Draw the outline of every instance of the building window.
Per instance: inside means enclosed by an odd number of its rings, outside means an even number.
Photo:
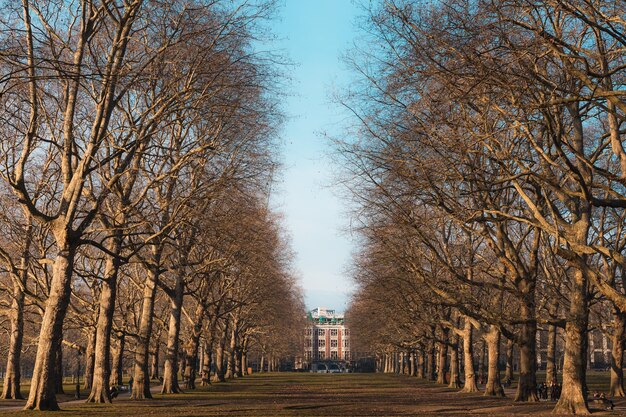
[[[306,328],[305,331],[305,335],[307,336],[311,336],[312,332],[312,329],[310,328]]]
[[[321,350],[318,353],[318,359],[320,360],[324,360],[325,358],[325,351]]]
[[[306,351],[305,354],[305,360],[310,361],[311,359],[311,353],[310,351]]]
[[[345,351],[344,354],[344,359],[346,360],[350,360],[350,353],[349,351]]]
[[[334,348],[338,347],[338,340],[334,339],[333,338],[330,342],[331,349],[332,348]]]
[[[312,343],[311,339],[306,339],[305,342],[305,347],[310,348]]]
[[[331,359],[333,360],[337,360],[338,358],[338,356],[337,351],[331,351],[330,356]]]
[[[343,329],[342,333],[344,336],[348,336],[349,334],[349,329]]]
[[[338,330],[336,329],[332,329],[330,330],[330,334],[331,338],[333,336],[337,336],[338,334]]]
[[[319,340],[318,341],[318,346],[320,347],[324,347],[327,345],[325,344],[326,340],[325,339],[321,339]]]
[[[325,336],[325,329],[317,329],[317,332],[318,336],[323,336],[321,337]]]
[[[344,348],[348,348],[349,346],[349,340],[344,339],[343,342],[343,346]]]

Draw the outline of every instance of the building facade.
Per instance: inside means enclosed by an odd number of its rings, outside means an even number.
[[[309,365],[314,362],[323,361],[351,361],[350,336],[349,330],[344,324],[344,315],[336,313],[335,310],[319,307],[308,312],[308,324],[305,330],[304,362]]]

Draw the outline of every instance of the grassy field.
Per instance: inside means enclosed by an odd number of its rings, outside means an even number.
[[[63,411],[53,414],[57,416],[219,416],[405,416],[438,415],[549,415],[554,403],[544,402],[529,404],[512,403],[513,389],[507,390],[508,399],[484,397],[480,394],[462,394],[438,385],[413,378],[380,374],[334,374],[276,373],[271,374],[259,374],[177,395],[156,395],[153,400],[131,401],[127,398],[119,398],[111,405],[96,405],[73,402],[62,404]],[[7,403],[0,402],[0,415],[42,415],[36,412],[27,412],[6,408],[11,406],[15,407],[15,402]],[[626,400],[619,400],[615,412],[598,412],[597,415],[626,415]],[[593,373],[590,377],[592,387],[605,382],[607,376],[603,373]]]

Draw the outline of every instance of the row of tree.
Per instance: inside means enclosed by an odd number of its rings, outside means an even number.
[[[588,414],[586,379],[589,332],[597,327],[610,334],[612,342],[611,395],[624,396],[622,368],[626,315],[625,270],[626,152],[624,148],[626,13],[624,2],[592,0],[440,0],[429,2],[386,0],[370,7],[364,24],[367,47],[350,54],[349,62],[361,76],[344,102],[360,120],[354,131],[355,140],[339,142],[337,148],[349,167],[345,178],[354,197],[362,247],[356,257],[354,275],[359,286],[352,305],[350,319],[361,331],[361,337],[382,351],[419,349],[426,354],[430,374],[435,369],[434,348],[439,345],[439,370],[450,369],[452,386],[458,386],[459,355],[464,354],[464,391],[476,391],[473,348],[479,330],[487,344],[490,363],[486,394],[502,395],[498,365],[502,336],[517,347],[519,366],[517,401],[536,401],[536,343],[538,330],[548,333],[548,380],[555,380],[557,358],[562,354],[562,393],[554,411],[567,413]],[[386,311],[385,327],[366,325]],[[557,334],[564,334],[564,348],[556,349]]]
[[[124,362],[132,359],[133,399],[150,397],[150,355],[158,368],[161,340],[165,346],[162,393],[180,392],[179,375],[183,374],[189,388],[194,388],[201,350],[205,383],[213,366],[219,379],[245,372],[247,355],[254,350],[275,358],[292,350],[297,317],[304,317],[301,296],[290,271],[290,253],[277,216],[268,210],[269,192],[275,165],[275,134],[281,120],[277,97],[279,77],[274,56],[254,49],[265,35],[264,22],[273,10],[273,1],[236,2],[215,0],[155,1],[134,0],[72,1],[27,0],[3,3],[0,24],[1,176],[1,226],[2,295],[10,325],[3,398],[20,398],[21,351],[36,345],[27,409],[58,409],[56,395],[63,385],[63,345],[85,355],[85,384],[91,391],[88,402],[111,402],[110,385],[121,382]]]

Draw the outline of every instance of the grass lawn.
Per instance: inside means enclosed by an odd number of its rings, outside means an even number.
[[[270,374],[258,374],[177,395],[156,395],[153,400],[131,401],[127,398],[119,398],[111,405],[97,405],[74,402],[60,405],[64,409],[53,416],[232,416],[405,416],[438,415],[549,415],[554,403],[544,402],[529,404],[512,403],[513,389],[507,389],[508,398],[490,398],[477,394],[462,394],[438,385],[414,378],[381,374],[321,374],[299,373],[274,373]],[[0,401],[0,415],[40,416],[41,412],[27,412],[3,408],[15,403]],[[597,384],[604,384],[605,391],[608,374],[591,372],[590,377],[591,390]],[[626,400],[617,400],[615,412],[598,412],[597,415],[626,415]]]

